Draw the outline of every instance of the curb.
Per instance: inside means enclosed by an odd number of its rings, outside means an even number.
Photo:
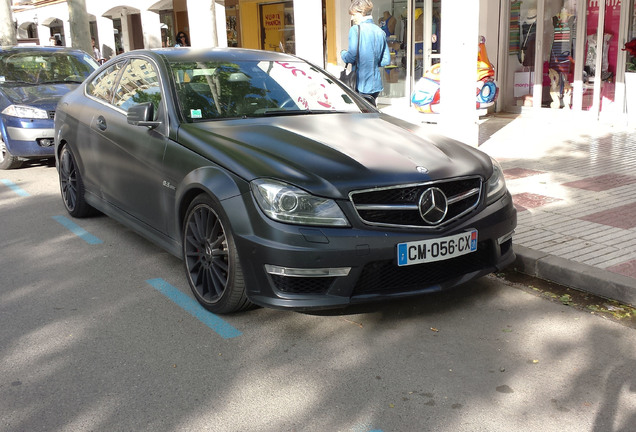
[[[636,307],[636,279],[591,266],[566,259],[522,246],[513,244],[513,249],[517,257],[514,266],[516,270],[522,273],[582,291],[631,305]]]

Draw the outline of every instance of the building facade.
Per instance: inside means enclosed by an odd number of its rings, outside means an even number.
[[[524,112],[530,110],[570,111],[619,122],[627,119],[628,107],[636,98],[636,90],[629,86],[636,71],[636,61],[623,47],[636,36],[636,9],[633,0],[374,0],[373,20],[387,32],[392,62],[384,74],[384,89],[379,99],[380,104],[409,106],[414,89],[423,75],[437,63],[441,63],[443,103],[453,107],[453,116],[461,115],[456,106],[467,106],[466,121],[475,116],[474,83],[479,36],[485,37],[485,48],[494,67],[500,95],[492,111]],[[99,0],[86,0],[91,32],[104,58],[112,57],[121,50],[174,46],[177,32],[186,32],[193,47],[224,46],[283,51],[297,55],[326,68],[337,75],[344,65],[340,59],[340,51],[347,48],[347,35],[351,25],[348,13],[349,0],[158,0],[121,0],[117,5]],[[19,39],[43,45],[51,43],[51,36],[65,45],[71,45],[67,1],[52,0],[14,1],[13,12]]]

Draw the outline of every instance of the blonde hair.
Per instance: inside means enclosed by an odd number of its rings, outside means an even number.
[[[373,9],[373,4],[371,0],[352,0],[351,4],[349,8],[349,14],[352,15],[355,13],[360,13],[364,16],[370,15]]]

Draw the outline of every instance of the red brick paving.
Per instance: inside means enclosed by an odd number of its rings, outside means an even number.
[[[520,194],[513,195],[513,202],[518,211],[523,211],[529,208],[534,208],[538,207],[555,202],[562,201],[561,199],[547,196],[529,193],[522,193]]]
[[[623,175],[619,174],[608,174],[600,176],[585,178],[581,180],[566,183],[562,184],[565,186],[599,192],[631,184],[636,183],[636,176]]]
[[[512,168],[504,170],[504,177],[509,180],[517,179],[519,178],[523,178],[535,175],[544,174],[544,171],[539,171],[522,168]]]
[[[636,214],[636,203],[632,203],[624,206],[617,207],[591,214],[581,218],[581,219],[592,222],[624,229],[630,229],[636,227],[636,217],[633,216]]]
[[[607,268],[610,272],[621,274],[630,277],[636,278],[636,260],[633,260],[613,266]]]

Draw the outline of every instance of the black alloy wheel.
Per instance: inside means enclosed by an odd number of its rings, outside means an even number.
[[[186,215],[183,231],[183,255],[188,282],[197,300],[207,309],[215,313],[231,313],[249,308],[251,304],[246,296],[243,277],[236,249],[231,231],[226,228],[230,226],[225,217],[221,218],[220,206],[207,195],[199,195],[190,205]]]
[[[87,216],[92,213],[92,207],[85,201],[84,194],[84,186],[74,156],[66,144],[62,149],[60,155],[60,160],[58,169],[61,193],[64,204],[68,212],[71,216],[79,218]]]

